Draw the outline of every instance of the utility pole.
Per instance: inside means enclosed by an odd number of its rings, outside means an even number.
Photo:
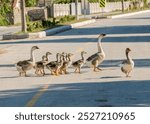
[[[121,1],[122,5],[122,11],[124,14],[125,9],[124,11],[124,0]]]
[[[75,10],[76,16],[76,20],[79,20],[78,9],[78,0],[75,0]]]
[[[50,14],[53,19],[54,19],[54,7],[53,9],[54,4],[54,0],[50,0],[50,5],[49,3],[50,9]]]
[[[46,0],[44,0],[44,7],[46,7]]]
[[[27,32],[26,20],[25,11],[25,0],[21,0],[21,18],[22,22],[21,20],[22,26],[22,32]]]

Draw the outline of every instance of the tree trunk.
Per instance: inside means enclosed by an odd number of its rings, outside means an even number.
[[[25,9],[25,0],[21,0],[21,18],[22,28],[22,32],[27,32],[26,20]]]
[[[124,0],[121,1],[122,5],[122,11],[124,14],[125,9],[124,11]]]

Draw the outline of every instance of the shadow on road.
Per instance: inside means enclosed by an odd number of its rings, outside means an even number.
[[[37,91],[39,89],[21,89],[23,90],[15,89],[17,90],[13,89],[15,90],[10,90],[0,91],[0,106],[3,107],[24,107],[25,105],[32,97]]]
[[[105,107],[112,106],[150,106],[150,89],[149,91],[150,82],[149,80],[145,80],[137,81],[136,80],[132,81],[128,80],[122,81],[108,82],[104,82],[100,79],[99,83],[92,82],[88,83],[85,82],[81,83],[63,84],[59,84],[51,86],[49,91],[46,92],[41,99],[41,103],[45,103],[44,106],[73,106],[71,107],[78,106],[82,107],[87,106],[102,106],[100,107],[107,106]],[[36,106],[40,106],[40,102],[36,104]],[[45,102],[48,101],[50,102]]]
[[[109,35],[109,34],[113,35],[114,34],[131,34],[138,33],[136,34],[145,33],[149,33],[150,27],[150,25],[144,25],[140,26],[123,26],[105,27],[106,28],[102,27],[86,28],[78,28],[74,29],[64,32],[55,35],[58,36],[58,39],[41,40],[31,41],[14,41],[16,42],[4,41],[0,42],[0,45],[5,44],[33,44],[33,43],[37,44],[54,43],[76,43],[93,42],[97,42],[97,38],[85,38],[87,37],[82,38],[78,38],[78,35],[99,35],[101,33],[105,33]],[[120,42],[118,43],[125,42],[136,42],[134,43],[141,42],[150,42],[150,37],[149,35],[143,36],[135,36],[129,35],[131,36],[110,36],[103,39],[103,42],[109,43],[110,42]],[[74,35],[74,38],[60,39],[59,36],[72,36],[70,35]],[[75,33],[76,32],[78,33]]]
[[[65,31],[68,33],[63,32],[55,35],[59,36],[63,36],[78,35],[82,35],[80,34],[89,35],[98,35],[102,33],[109,34],[138,34],[145,33],[149,33],[150,27],[150,25],[134,25],[130,26],[132,25],[127,26],[129,25],[123,26],[107,26],[107,25],[104,27],[92,27],[88,28],[86,27],[80,28],[76,28],[72,30],[74,31]],[[75,33],[76,32],[78,33]]]
[[[8,42],[4,41],[0,42],[0,45],[17,44],[41,44],[56,43],[80,43],[93,42],[97,42],[97,38],[78,38],[74,37],[76,38],[59,39],[45,40],[28,41],[20,41],[12,42],[12,41],[10,42],[6,41]],[[120,43],[131,43],[144,42],[148,43],[150,42],[149,38],[150,40],[150,36],[125,36],[117,37],[119,36],[115,36],[113,37],[107,37],[102,40],[103,43],[114,43],[112,42],[117,43],[117,42]]]
[[[41,107],[77,107],[75,106],[82,107],[89,107],[87,106],[96,107],[108,107],[113,106],[111,107],[118,106],[116,107],[125,106],[138,106],[144,106],[149,106],[150,108],[150,80],[132,80],[126,79],[122,81],[117,81],[105,82],[101,79],[100,78],[98,83],[94,82],[90,82],[88,83],[84,82],[67,84],[55,84],[50,86],[49,88],[37,102],[34,106]],[[0,91],[0,106],[8,106],[6,107],[13,106],[25,106],[28,101],[35,95],[39,89],[25,89],[23,90],[16,90]]]
[[[116,67],[121,65],[119,64],[121,64],[123,60],[104,60],[104,61],[101,65],[101,67]],[[137,68],[144,67],[150,67],[150,59],[133,59],[135,63],[135,67],[139,67]]]

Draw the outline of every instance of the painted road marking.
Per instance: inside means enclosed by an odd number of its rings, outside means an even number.
[[[41,88],[32,98],[26,105],[26,107],[33,107],[40,97],[48,90],[49,86],[49,84],[45,85],[43,85],[45,86]]]

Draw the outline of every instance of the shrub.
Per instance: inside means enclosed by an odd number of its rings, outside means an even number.
[[[12,11],[11,7],[10,2],[9,0],[0,0],[0,26],[3,25],[1,26],[5,25],[9,25],[10,23],[8,19],[9,12],[10,14]]]
[[[52,26],[52,22],[49,20],[42,20],[42,26],[44,27],[48,27]]]
[[[33,22],[28,22],[27,25],[27,31],[34,31],[35,29],[42,28],[43,27],[42,22],[43,21],[37,21]]]
[[[33,7],[37,5],[38,0],[25,0],[25,6],[28,7]]]
[[[49,28],[57,24],[58,22],[57,23],[49,20],[43,20],[41,21],[28,22],[27,25],[27,31],[33,31],[39,28]]]
[[[70,21],[75,20],[75,16],[65,16],[61,18],[60,18],[59,22],[62,23],[64,23]]]
[[[72,0],[54,0],[54,3],[58,4],[61,3],[65,3],[63,4],[70,3],[72,2]]]
[[[42,23],[43,27],[49,27],[47,28],[54,26],[60,22],[55,20],[57,19],[53,18],[53,20],[42,20]]]
[[[68,22],[76,19],[75,18],[74,16],[65,16],[59,19],[59,21],[55,19],[57,18],[53,18],[53,20],[45,20],[39,21],[29,22],[31,21],[27,22],[27,31],[30,31],[31,32],[39,28],[50,28],[58,24],[59,23],[63,23]]]
[[[9,24],[10,23],[6,22],[8,21],[3,18],[0,18],[0,26],[5,26]]]

